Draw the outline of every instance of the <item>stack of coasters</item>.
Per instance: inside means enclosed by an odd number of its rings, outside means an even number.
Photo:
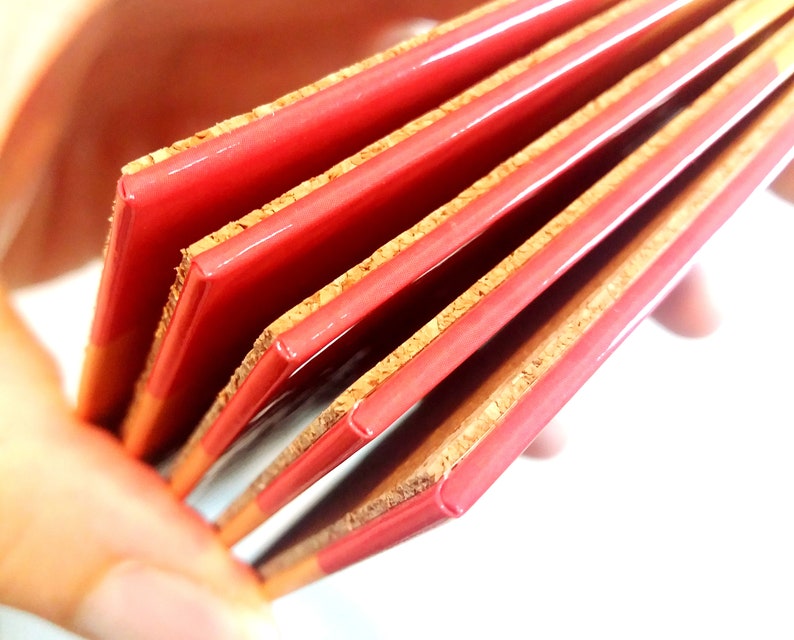
[[[217,520],[223,540],[234,545],[362,447],[377,445],[341,485],[269,550],[259,564],[268,596],[276,597],[466,511],[534,437],[670,287],[706,239],[789,159],[793,144],[794,2],[743,0],[560,2],[499,0],[300,91],[126,166],[121,177],[78,408],[83,417],[117,429],[130,453],[150,460],[179,449],[168,475],[176,495],[186,497],[244,433],[265,437],[274,426],[310,413],[284,451],[262,465],[262,474]]]

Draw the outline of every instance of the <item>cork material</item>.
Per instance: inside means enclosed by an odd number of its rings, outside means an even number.
[[[270,103],[256,107],[247,113],[236,115],[193,135],[130,162],[122,168],[122,174],[132,174],[178,154],[182,151],[246,125],[251,122],[272,114],[284,107],[396,56],[498,9],[511,4],[515,0],[492,0],[458,17],[440,24],[424,33],[417,35],[381,52],[338,71],[334,72],[315,82],[283,96]]]
[[[446,475],[463,456],[498,424],[498,420],[510,410],[597,319],[601,317],[648,268],[691,224],[736,175],[750,163],[755,155],[771,138],[778,126],[789,117],[794,106],[794,92],[790,91],[788,97],[748,134],[738,142],[669,205],[649,229],[645,229],[596,277],[592,292],[585,297],[547,339],[527,356],[520,369],[504,380],[473,415],[462,423],[439,450],[425,461],[418,477],[437,480]]]
[[[689,36],[659,57],[628,76],[620,83],[485,176],[448,204],[438,209],[379,249],[374,254],[343,274],[284,314],[265,329],[244,361],[218,396],[183,450],[183,454],[200,441],[255,364],[277,337],[353,286],[370,272],[422,238],[452,217],[464,207],[520,167],[531,161],[561,139],[569,135],[598,113],[624,96],[637,86],[683,55],[696,39],[719,28],[724,22],[709,21],[702,29],[702,33]],[[345,171],[359,163],[362,156],[369,157],[386,148],[384,144],[395,143],[487,91],[553,54],[639,4],[635,2],[611,10],[545,46],[530,56],[506,68],[466,93],[407,127],[410,131],[402,130],[377,143],[361,154],[345,161],[324,175],[309,181],[264,208],[196,243],[187,251],[191,255],[211,246],[255,223],[269,208],[271,214]],[[176,304],[181,286],[190,264],[190,256],[186,255],[181,267],[158,333],[161,338]],[[323,415],[309,428],[315,435],[308,439],[301,435],[300,439],[306,447],[335,422],[330,415]],[[285,464],[292,458],[278,459]]]
[[[332,525],[322,529],[266,562],[259,568],[265,577],[275,574],[385,512],[393,506],[439,481],[497,425],[499,421],[576,342],[598,319],[602,317],[660,256],[697,218],[722,191],[754,160],[794,111],[794,88],[789,86],[788,90],[724,151],[720,154],[668,204],[659,210],[645,228],[608,260],[605,266],[589,277],[584,285],[497,373],[486,381],[487,392],[478,402],[464,404],[469,415],[461,421],[457,413],[438,428],[443,434],[443,442],[428,452],[426,447],[419,451],[419,460],[409,474],[404,465],[380,484],[380,488],[393,487],[374,497],[370,496]],[[604,190],[606,183],[597,185],[595,191]],[[588,206],[584,198],[579,206]]]
[[[762,117],[748,133],[744,134],[668,206],[658,221],[635,238],[594,280],[598,283],[548,339],[528,355],[522,367],[502,383],[482,405],[477,414],[463,422],[438,453],[427,460],[420,475],[428,474],[436,480],[446,475],[468,450],[491,430],[498,421],[566,351],[594,321],[603,315],[606,311],[688,227],[733,178],[745,168],[791,114],[794,103],[794,90],[789,90],[788,94]],[[693,121],[706,115],[713,105],[741,80],[751,75],[757,67],[756,59],[749,59],[740,65],[667,127],[641,147],[636,158],[632,157],[617,166],[603,181],[570,207],[569,211],[588,209],[610,192],[614,185],[627,181],[639,165],[649,162],[655,153],[674,142],[675,138],[684,135]],[[758,53],[764,58],[794,37],[793,25],[769,41]]]
[[[505,83],[556,54],[572,44],[644,4],[648,0],[629,0],[587,21],[561,36],[552,40],[535,51],[498,71],[435,109],[430,111],[392,133],[371,144],[359,152],[337,164],[320,175],[309,179],[266,205],[227,225],[190,245],[186,251],[186,258],[191,258],[223,242],[304,197],[309,193],[321,187],[422,130]]]
[[[533,66],[552,56],[578,40],[645,4],[649,0],[628,0],[587,21],[539,48],[531,54],[502,69],[439,107],[416,119],[407,125],[368,146],[360,152],[344,160],[322,174],[308,180],[259,209],[255,210],[194,243],[185,249],[159,323],[156,329],[143,371],[137,382],[132,401],[122,427],[123,431],[136,416],[141,404],[141,399],[177,304],[193,258],[199,254],[238,234],[247,228],[272,215],[318,188],[419,131]]]
[[[365,397],[435,340],[449,327],[572,224],[583,216],[618,185],[679,137],[729,91],[753,72],[757,65],[754,58],[737,67],[614,169],[600,182],[557,216],[421,328],[410,338],[351,385],[322,412],[263,472],[246,492],[238,498],[223,517],[224,521],[238,511],[244,503],[251,500],[291,463],[301,455],[324,433]],[[489,189],[510,173],[536,157],[566,136],[570,135],[590,119],[688,51],[693,44],[726,24],[736,14],[733,9],[707,23],[605,93],[474,185],[441,211],[440,216],[451,215]],[[295,318],[289,313],[274,323],[275,331],[289,329],[291,320],[300,319],[319,306],[318,293],[297,307]],[[335,281],[324,295],[330,298],[344,290],[344,286]],[[220,399],[214,408],[216,414],[208,416],[201,424],[204,431],[209,427],[208,423],[222,408]],[[775,48],[783,39],[778,37],[758,53],[762,56]],[[366,260],[360,273],[365,274],[370,263]],[[238,383],[241,377],[235,376],[230,385]],[[231,390],[228,386],[224,393],[228,397]],[[355,278],[355,273],[342,276]]]

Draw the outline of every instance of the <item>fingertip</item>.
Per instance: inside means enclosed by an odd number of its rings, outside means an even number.
[[[783,170],[774,181],[771,186],[771,189],[774,193],[792,203],[794,203],[794,163],[792,163]]]
[[[683,337],[698,338],[710,335],[720,326],[722,319],[721,309],[710,288],[706,272],[701,265],[695,264],[669,294],[662,300],[654,311],[652,317],[667,329]]]
[[[525,451],[523,455],[537,459],[548,459],[556,456],[563,450],[567,441],[567,435],[561,424],[557,421],[553,419],[540,433]]]

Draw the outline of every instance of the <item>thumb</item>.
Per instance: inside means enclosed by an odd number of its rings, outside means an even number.
[[[275,636],[252,571],[235,562],[207,526],[185,506],[174,500],[154,471],[127,457],[109,435],[74,419],[60,393],[54,369],[0,294],[0,602],[34,613],[89,638],[117,640],[247,638],[263,639]]]

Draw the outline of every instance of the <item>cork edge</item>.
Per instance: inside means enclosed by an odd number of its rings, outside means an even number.
[[[455,96],[438,107],[427,112],[395,131],[369,145],[359,152],[340,162],[318,176],[312,177],[263,206],[209,234],[190,245],[186,250],[187,255],[193,258],[235,236],[297,201],[319,188],[442,119],[558,53],[575,42],[605,26],[649,1],[647,0],[628,0],[586,21],[558,37],[554,38],[527,55],[507,65]]]
[[[439,107],[369,146],[357,154],[339,163],[323,174],[310,179],[259,209],[209,235],[190,246],[185,252],[155,337],[155,343],[149,357],[151,361],[164,335],[178,301],[192,258],[234,236],[251,226],[277,212],[339,176],[458,109],[560,51],[574,42],[595,31],[641,4],[645,0],[635,0],[608,10],[545,44],[532,53],[505,67]],[[244,382],[247,375],[278,335],[287,330],[353,285],[371,269],[411,244],[453,215],[477,194],[515,170],[515,162],[525,163],[529,158],[520,159],[523,153],[540,154],[538,150],[521,152],[503,164],[447,205],[438,209],[413,227],[379,249],[370,257],[288,311],[266,328],[227,385],[219,393],[216,400],[202,419],[188,442],[189,447],[194,447],[215,421],[228,400]],[[152,369],[149,363],[145,375]],[[316,432],[318,438],[325,430]]]
[[[233,516],[246,502],[251,500],[290,464],[303,454],[314,442],[380,384],[411,360],[488,294],[505,281],[509,275],[545,246],[597,201],[594,197],[586,206],[576,207],[572,205],[479,280],[420,329],[415,334],[346,389],[280,453],[255,481],[232,505],[218,522],[224,522]],[[697,41],[723,27],[729,16],[718,16],[720,20],[711,20],[673,45],[653,60],[630,74],[612,88],[598,97],[463,192],[460,196],[435,212],[416,226],[446,220],[517,169],[533,160],[562,139],[572,134],[594,116],[627,95],[635,87],[652,77],[681,56]],[[272,336],[287,330],[320,306],[317,301],[324,296],[330,301],[355,283],[355,277],[349,285],[337,281],[347,278],[352,271],[360,270],[362,278],[370,268],[378,265],[378,253],[329,285],[328,290],[318,292],[279,319],[268,330]],[[668,140],[662,140],[657,146],[645,145],[642,164],[651,158]],[[425,232],[413,228],[402,234],[409,236],[415,232],[418,239]],[[215,416],[223,410],[220,401],[214,408]],[[233,390],[227,387],[224,392],[226,398],[231,397]],[[241,378],[236,376],[230,386],[240,382]],[[202,422],[204,433],[211,426]],[[394,241],[386,246],[389,253],[393,247]],[[607,195],[608,188],[597,199]],[[397,243],[405,239],[398,235]]]
[[[135,384],[132,400],[122,423],[122,430],[129,429],[135,422],[143,392],[150,377],[191,267],[194,258],[204,252],[241,233],[246,229],[278,212],[316,189],[410,136],[514,76],[523,61],[533,61],[547,49],[542,47],[529,56],[500,70],[433,110],[417,118],[403,127],[370,144],[361,151],[335,165],[320,175],[309,179],[265,205],[207,235],[182,250],[182,258],[176,269],[175,279],[170,289],[150,346],[142,372]],[[445,23],[426,33],[414,37],[383,52],[307,86],[255,111],[264,115],[362,71],[371,66],[509,4],[515,0],[496,0],[458,18]],[[143,165],[159,162],[187,147],[180,143],[174,143],[173,153],[167,150],[153,153],[131,164],[142,163],[135,171],[145,168]],[[252,367],[264,351],[255,347],[256,354],[249,354],[231,379],[239,379],[249,362]],[[225,127],[219,126],[216,132],[208,134],[200,133],[191,138],[196,144],[224,133]],[[236,128],[251,120],[246,115],[233,117],[228,121]],[[221,390],[219,396],[229,395],[225,390]],[[200,438],[191,436],[188,444]],[[556,52],[550,48],[547,56]],[[647,0],[631,0],[638,3]],[[209,410],[214,413],[213,405]]]
[[[628,259],[612,261],[620,263],[606,279],[608,283],[584,301],[573,319],[564,325],[564,330],[556,333],[540,351],[527,359],[526,365],[496,391],[481,412],[479,417],[465,422],[440,455],[426,462],[425,473],[436,479],[443,478],[468,451],[471,443],[476,443],[494,427],[493,419],[503,415],[529,390],[581,333],[580,327],[587,327],[621,296],[647,269],[691,224],[696,218],[751,161],[766,144],[789,115],[794,104],[794,88],[789,88],[788,92],[760,115],[750,131],[741,133],[736,140],[665,208],[669,213],[652,233],[642,233],[646,237],[642,242],[634,241]],[[653,159],[654,155],[685,134],[693,123],[707,116],[713,105],[722,99],[738,84],[749,77],[781,48],[794,38],[794,23],[790,23],[731,71],[639,148],[640,164],[635,166],[631,156],[617,166],[604,178],[609,184],[602,189],[594,189],[568,208],[586,207],[590,208],[608,194],[615,184],[627,181],[637,168]]]
[[[477,412],[461,423],[455,434],[447,438],[443,447],[425,460],[416,471],[392,489],[384,492],[335,523],[268,562],[266,572],[275,572],[298,558],[316,551],[439,481],[496,426],[496,421],[519,400],[583,332],[579,327],[588,325],[607,310],[634,281],[652,264],[656,257],[678,237],[719,193],[721,189],[747,165],[794,110],[794,89],[789,89],[788,94],[755,124],[751,132],[744,135],[703,172],[692,186],[681,193],[668,208],[673,214],[649,236],[645,244],[612,270],[607,283],[589,296],[559,325],[561,329],[531,352],[520,369],[482,404]],[[601,199],[614,184],[599,186],[575,205],[587,207]],[[599,197],[596,192],[605,192]]]
[[[719,163],[710,167],[666,209],[670,212],[665,222],[661,224],[640,243],[634,243],[630,256],[619,264],[606,279],[607,283],[583,302],[561,331],[554,335],[528,358],[521,369],[494,392],[476,416],[464,422],[457,433],[449,438],[443,450],[427,460],[421,474],[439,480],[449,473],[460,460],[485,436],[495,427],[496,421],[518,402],[567,350],[595,319],[603,315],[620,297],[693,222],[696,218],[719,194],[724,186],[752,161],[759,147],[763,147],[794,106],[794,92],[790,91],[786,101],[774,109],[774,116],[768,116],[728,152],[721,155]]]

